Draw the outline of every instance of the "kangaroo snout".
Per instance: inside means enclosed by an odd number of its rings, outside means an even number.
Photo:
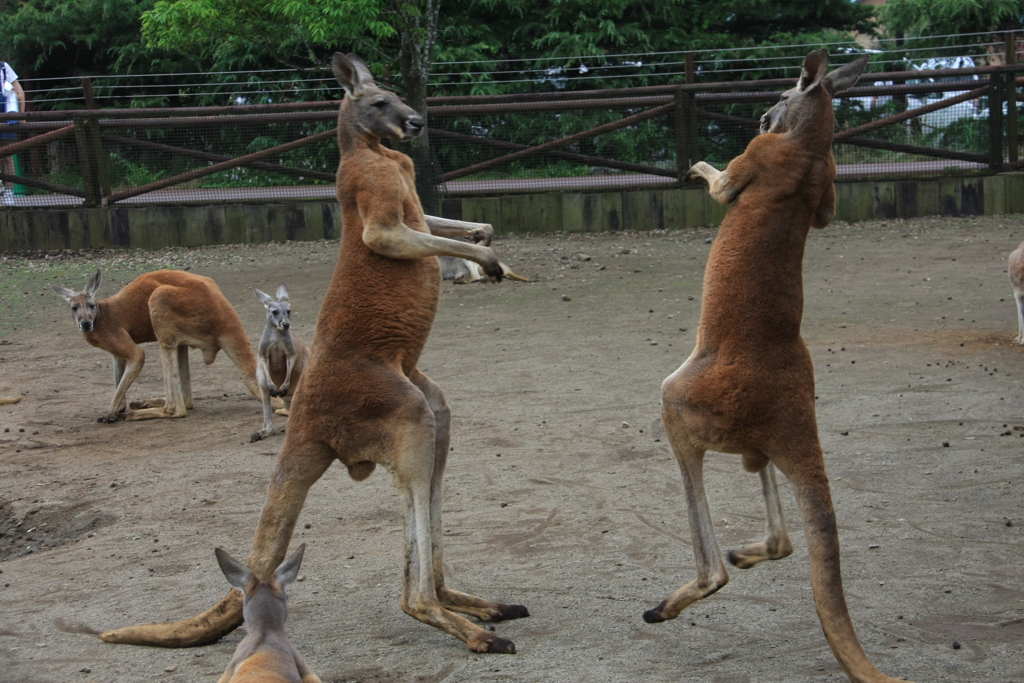
[[[79,323],[80,330],[83,332],[90,332],[93,327],[93,323],[90,321],[83,321]]]
[[[415,115],[410,117],[406,120],[405,125],[407,132],[410,137],[417,137],[422,131],[424,127],[424,121],[422,117],[418,115]]]
[[[286,331],[290,329],[290,322],[286,320],[282,321],[279,325],[280,329]]]

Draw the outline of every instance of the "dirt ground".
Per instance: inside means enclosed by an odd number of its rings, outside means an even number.
[[[679,680],[720,683],[845,680],[821,633],[812,603],[804,538],[788,483],[783,499],[796,550],[788,560],[732,572],[730,585],[670,623],[646,625],[640,615],[695,575],[679,472],[659,425],[658,385],[692,350],[700,306],[702,273],[714,230],[684,232],[506,237],[495,244],[504,261],[536,282],[443,286],[442,305],[421,367],[442,385],[453,408],[453,451],[445,481],[445,551],[453,587],[529,607],[531,617],[495,626],[519,648],[515,656],[473,654],[453,638],[407,617],[399,607],[403,531],[398,498],[386,472],[355,484],[341,466],[330,469],[309,496],[294,539],[308,544],[302,580],[291,587],[289,635],[324,682],[417,681],[618,682]],[[1024,495],[1024,348],[1013,343],[1017,325],[1005,257],[1024,237],[1024,216],[837,224],[810,236],[805,261],[805,336],[816,365],[819,423],[839,519],[846,594],[858,633],[874,663],[891,675],[918,681],[1007,681],[1024,679]],[[291,288],[297,331],[308,340],[336,257],[337,242],[223,247],[150,253],[109,252],[0,260],[0,395],[22,395],[22,403],[0,409],[0,682],[216,681],[243,631],[205,648],[170,650],[104,644],[92,631],[193,615],[214,603],[229,588],[214,560],[215,545],[245,558],[281,437],[250,445],[261,412],[224,356],[207,368],[192,354],[195,409],[183,420],[96,424],[113,394],[110,357],[82,341],[50,282],[78,288],[101,266],[107,296],[143,270],[182,267],[215,278],[257,341],[265,316],[250,287],[271,291],[282,280]],[[708,494],[723,549],[761,538],[764,517],[757,478],[743,472],[737,457],[708,454]],[[149,361],[129,399],[163,395],[158,356],[150,345]]]

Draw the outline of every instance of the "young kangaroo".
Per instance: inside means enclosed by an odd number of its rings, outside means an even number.
[[[338,114],[339,168],[336,185],[343,218],[338,262],[321,308],[307,366],[297,389],[283,445],[275,466],[247,564],[257,576],[269,576],[283,559],[308,491],[334,461],[340,460],[355,481],[366,479],[378,464],[392,472],[405,509],[404,580],[400,605],[406,613],[459,638],[474,652],[514,653],[514,644],[457,613],[490,622],[529,616],[524,606],[503,604],[453,590],[447,586],[442,555],[442,481],[450,443],[450,411],[440,387],[416,367],[438,309],[441,281],[437,255],[452,255],[477,261],[490,279],[501,280],[503,273],[493,249],[473,242],[490,241],[491,226],[424,216],[415,188],[412,159],[381,144],[381,138],[403,141],[418,136],[425,121],[391,92],[378,88],[365,64],[356,55],[334,55],[333,71],[346,92]],[[240,624],[240,600],[233,590],[218,605],[192,619],[176,623],[134,626],[102,633],[104,641],[180,647],[214,641]]]
[[[128,420],[183,417],[193,405],[188,358],[189,347],[201,349],[206,364],[211,364],[222,349],[238,369],[247,388],[257,399],[261,396],[256,381],[256,361],[241,321],[233,308],[212,279],[182,271],[162,270],[142,274],[113,296],[96,302],[95,295],[101,284],[101,274],[99,269],[80,293],[54,284],[51,288],[69,303],[75,323],[88,343],[113,355],[115,392],[107,413],[98,418],[99,422],[112,423],[123,417]],[[125,412],[127,391],[142,370],[146,356],[139,344],[158,341],[163,368],[165,397],[133,402],[129,411]]]
[[[287,615],[287,599],[284,589],[296,579],[305,549],[304,543],[278,567],[273,577],[265,581],[257,578],[243,565],[221,548],[215,550],[218,563],[229,583],[243,593],[243,613],[247,634],[238,645],[224,674],[218,679],[218,683],[320,683],[320,678],[311,671],[283,631]]]
[[[1008,275],[1015,298],[1017,309],[1019,328],[1018,335],[1014,340],[1019,344],[1024,345],[1024,241],[1019,247],[1010,254],[1008,261]]]
[[[259,344],[257,358],[257,381],[262,395],[264,424],[262,429],[251,436],[252,443],[275,433],[271,397],[281,397],[285,406],[276,413],[288,416],[294,393],[302,374],[308,354],[307,347],[299,336],[291,331],[291,313],[289,295],[286,285],[282,284],[277,288],[276,299],[254,287],[255,294],[264,304],[267,314],[267,322]]]
[[[791,480],[802,513],[810,557],[813,594],[823,631],[838,661],[852,681],[877,683],[897,681],[879,672],[868,659],[852,626],[842,585],[837,524],[816,427],[814,377],[810,355],[800,335],[803,302],[802,259],[809,228],[824,228],[834,216],[836,167],[831,149],[835,125],[832,97],[855,84],[867,63],[866,56],[827,75],[828,52],[818,49],[804,59],[801,79],[761,119],[761,133],[722,173],[700,161],[687,174],[707,179],[713,199],[733,204],[722,223],[707,263],[696,347],[686,362],[662,383],[662,420],[682,473],[698,576],[643,616],[648,623],[676,618],[684,608],[718,591],[729,579],[715,536],[703,482],[703,463],[706,450],[740,454],[746,470],[760,473],[767,512],[768,534],[765,540],[729,554],[730,561],[741,569],[789,555],[793,550],[784,526],[773,464]]]

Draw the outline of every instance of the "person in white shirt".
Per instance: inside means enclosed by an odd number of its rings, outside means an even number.
[[[0,61],[0,73],[4,98],[5,113],[11,113],[24,111],[25,105],[25,93],[13,68],[5,61]],[[14,155],[2,157],[2,169],[5,174],[15,175]],[[2,131],[0,135],[0,146],[8,145],[17,138],[13,131]],[[10,188],[12,183],[5,183],[3,187],[2,198],[5,204],[13,204],[13,192]],[[18,121],[8,121],[7,124],[16,124]]]

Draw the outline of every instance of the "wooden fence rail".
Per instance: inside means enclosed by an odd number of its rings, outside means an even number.
[[[717,110],[729,105],[772,102],[792,81],[780,79],[724,83],[698,83],[692,58],[686,61],[686,83],[635,88],[511,95],[428,98],[429,135],[437,148],[446,144],[472,145],[474,149],[495,151],[499,155],[442,172],[449,194],[459,195],[459,181],[540,155],[620,174],[607,176],[609,185],[665,187],[666,177],[680,184],[682,174],[702,156],[701,122],[730,127],[748,136],[756,134],[758,120]],[[328,183],[334,180],[333,169],[269,161],[282,154],[333,139],[337,131],[329,124],[336,116],[337,101],[256,105],[154,109],[99,109],[89,95],[91,84],[84,80],[88,109],[0,114],[0,122],[19,121],[11,128],[21,139],[0,148],[0,158],[47,149],[57,141],[73,136],[82,187],[25,173],[0,173],[2,181],[68,197],[68,202],[107,208],[127,199],[190,182],[228,169],[247,168]],[[868,74],[863,80],[880,82],[857,86],[840,96],[866,102],[936,93],[940,99],[836,132],[837,144],[965,164],[964,173],[992,173],[1023,168],[1019,149],[1017,108],[1024,86],[1024,67],[1011,60],[1006,66]],[[617,119],[532,145],[448,129],[436,123],[460,118],[536,113],[545,115],[586,110],[622,111]],[[982,98],[987,100],[988,134],[985,150],[950,149],[864,136]],[[675,161],[674,168],[620,159],[565,148],[663,116],[674,131],[667,142]],[[243,126],[268,126],[293,124],[295,139],[237,155],[150,139],[151,131],[219,130],[228,135]],[[131,187],[111,188],[110,159],[114,149],[139,149],[196,160],[206,165]],[[531,192],[564,189],[566,178],[535,178],[529,185]],[[473,192],[516,192],[501,181],[476,180]],[[895,174],[901,171],[861,164],[861,175]],[[15,206],[32,206],[32,195],[19,198]],[[586,186],[600,191],[603,181],[591,179]],[[919,162],[913,173],[922,173]]]

